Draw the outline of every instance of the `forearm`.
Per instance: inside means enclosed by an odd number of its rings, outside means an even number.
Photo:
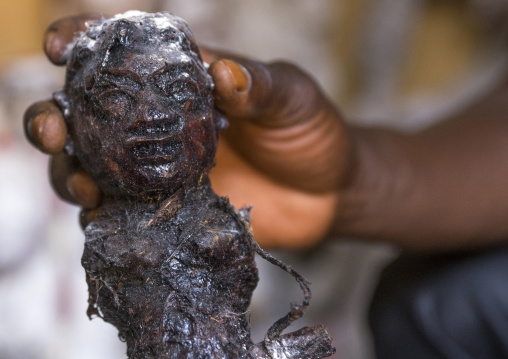
[[[357,154],[356,166],[350,183],[341,193],[334,230],[336,234],[379,240],[414,249],[446,249],[488,245],[508,240],[508,121],[498,117],[452,122],[415,135],[406,135],[390,131],[370,129],[353,129]]]

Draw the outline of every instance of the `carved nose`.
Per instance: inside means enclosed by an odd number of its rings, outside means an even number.
[[[128,127],[131,129],[142,127],[150,126],[157,122],[162,121],[172,121],[175,117],[171,110],[162,108],[157,102],[155,98],[149,98],[138,102],[138,107],[136,112],[134,115],[134,119]]]
[[[147,108],[145,112],[144,116],[140,116],[143,118],[147,121],[150,122],[156,121],[158,120],[171,119],[171,115],[168,113],[169,111],[164,112],[156,108]]]

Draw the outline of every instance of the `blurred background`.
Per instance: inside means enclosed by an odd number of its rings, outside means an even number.
[[[0,359],[125,358],[125,347],[117,338],[116,329],[98,319],[91,321],[86,317],[87,297],[84,272],[80,265],[83,237],[78,224],[78,209],[62,202],[52,193],[47,176],[47,157],[39,153],[25,141],[22,128],[22,116],[25,109],[32,102],[50,97],[63,83],[63,70],[50,65],[42,54],[42,36],[46,27],[60,17],[83,12],[113,14],[132,9],[148,11],[169,11],[186,19],[200,43],[226,49],[262,60],[284,59],[295,63],[313,75],[351,123],[394,127],[406,131],[415,131],[447,118],[467,108],[502,81],[506,72],[508,51],[506,32],[508,5],[506,0],[261,0],[254,1],[217,0],[19,0],[0,2]],[[333,337],[339,359],[371,359],[372,354],[368,330],[365,324],[366,310],[380,268],[397,253],[392,247],[342,240],[329,241],[307,253],[276,253],[312,281],[313,301],[307,316],[294,326],[324,323]],[[259,260],[261,282],[255,293],[251,314],[254,341],[261,341],[268,326],[287,311],[291,300],[300,301],[301,295],[292,279]]]

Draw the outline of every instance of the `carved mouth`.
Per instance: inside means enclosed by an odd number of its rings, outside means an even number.
[[[159,140],[143,139],[137,139],[128,144],[130,150],[137,162],[141,162],[147,164],[155,164],[172,162],[180,152],[182,145],[174,141],[172,137]]]
[[[152,126],[147,126],[142,128],[138,127],[133,131],[129,131],[130,137],[125,141],[125,145],[138,163],[149,165],[157,165],[174,161],[182,149],[182,145],[180,137],[180,130],[175,124],[159,123]]]
[[[181,131],[180,121],[171,119],[159,119],[155,121],[147,121],[147,124],[134,126],[128,129],[129,135],[131,138],[152,139],[161,139],[168,136],[168,135],[172,135]]]

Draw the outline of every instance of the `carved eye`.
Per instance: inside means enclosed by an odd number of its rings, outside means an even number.
[[[188,80],[181,80],[181,79],[172,82],[166,85],[165,91],[168,96],[179,102],[184,103],[197,97],[199,93],[199,89],[196,83],[192,81]]]
[[[121,91],[117,90],[109,90],[104,92],[99,96],[98,103],[102,112],[106,116],[106,120],[111,119],[114,121],[118,121],[122,120],[131,109],[131,100],[129,96],[125,93]]]

